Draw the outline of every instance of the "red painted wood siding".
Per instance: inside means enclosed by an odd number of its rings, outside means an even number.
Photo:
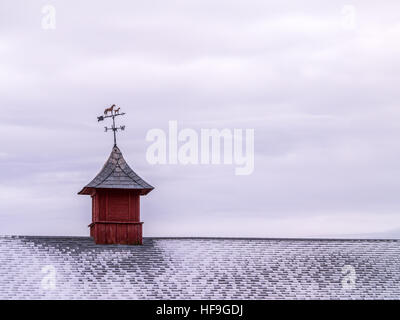
[[[107,204],[108,205],[107,212],[107,221],[129,221],[129,192],[107,192],[108,199]]]
[[[136,224],[128,223],[101,223],[97,223],[93,226],[95,242],[98,244],[142,244],[142,223],[134,223]]]
[[[91,226],[91,234],[94,238],[96,243],[101,244],[142,244],[142,224],[140,221],[140,196],[138,192],[133,190],[118,190],[100,189],[93,195],[92,206],[92,213],[93,223]]]

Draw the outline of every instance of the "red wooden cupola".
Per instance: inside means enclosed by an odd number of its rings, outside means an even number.
[[[89,225],[90,229],[90,236],[93,237],[96,244],[142,244],[142,226],[143,222],[140,221],[140,196],[148,194],[154,188],[138,176],[129,166],[124,159],[120,150],[115,144],[110,156],[100,172],[94,179],[78,193],[92,196],[92,223]]]

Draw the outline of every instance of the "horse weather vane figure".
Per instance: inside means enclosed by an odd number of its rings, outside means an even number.
[[[98,122],[102,121],[106,118],[112,118],[112,126],[110,127],[105,127],[105,132],[108,132],[108,130],[112,130],[113,131],[114,141],[114,146],[116,146],[116,132],[119,130],[125,131],[125,125],[117,127],[116,128],[115,121],[115,117],[125,115],[125,113],[124,112],[120,113],[120,107],[116,108],[116,107],[115,103],[110,107],[105,109],[104,111],[104,115],[100,116],[97,117],[98,121]],[[110,115],[107,114],[111,113],[110,114]]]

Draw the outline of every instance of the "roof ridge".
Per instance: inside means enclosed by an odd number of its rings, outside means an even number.
[[[118,166],[120,167],[121,171],[122,171],[134,182],[138,184],[140,184],[130,176],[130,174],[125,171],[119,164],[118,162]],[[127,166],[129,167],[128,163]],[[133,171],[132,168],[131,170]]]
[[[143,239],[152,240],[254,240],[277,241],[328,241],[343,242],[347,241],[368,242],[400,242],[400,239],[396,239],[384,238],[381,239],[377,238],[368,238],[364,239],[360,238],[272,238],[250,237],[177,237],[172,236],[168,237],[143,237]],[[62,236],[40,235],[0,235],[0,238],[40,238],[69,239],[84,239],[91,240],[92,238],[88,236]]]
[[[114,148],[117,148],[119,150],[119,154],[117,160],[117,166],[119,166],[122,171],[123,171],[121,167],[119,165],[119,160],[122,156],[122,154],[120,150],[117,146],[118,145],[114,145],[113,149],[107,161],[103,167],[103,168],[108,164],[110,159],[112,156],[114,152]],[[105,181],[107,180],[107,178],[111,176],[115,171],[116,167],[110,172],[110,174],[106,176],[103,180],[95,185],[96,186],[100,185],[101,184]]]

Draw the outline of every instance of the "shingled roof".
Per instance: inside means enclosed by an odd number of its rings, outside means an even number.
[[[136,189],[141,191],[141,194],[146,194],[154,188],[137,175],[129,166],[125,160],[119,148],[115,144],[107,161],[101,170],[94,179],[81,190],[78,194],[91,194],[92,189],[104,188],[111,189]]]
[[[91,238],[79,237],[58,237],[4,236],[0,238],[0,299],[400,299],[400,240],[394,240],[249,239],[203,238],[144,238],[144,246],[106,245],[95,245]],[[344,266],[354,268],[354,286],[343,286],[349,271]],[[55,279],[54,287],[48,287],[45,280],[52,268]]]

